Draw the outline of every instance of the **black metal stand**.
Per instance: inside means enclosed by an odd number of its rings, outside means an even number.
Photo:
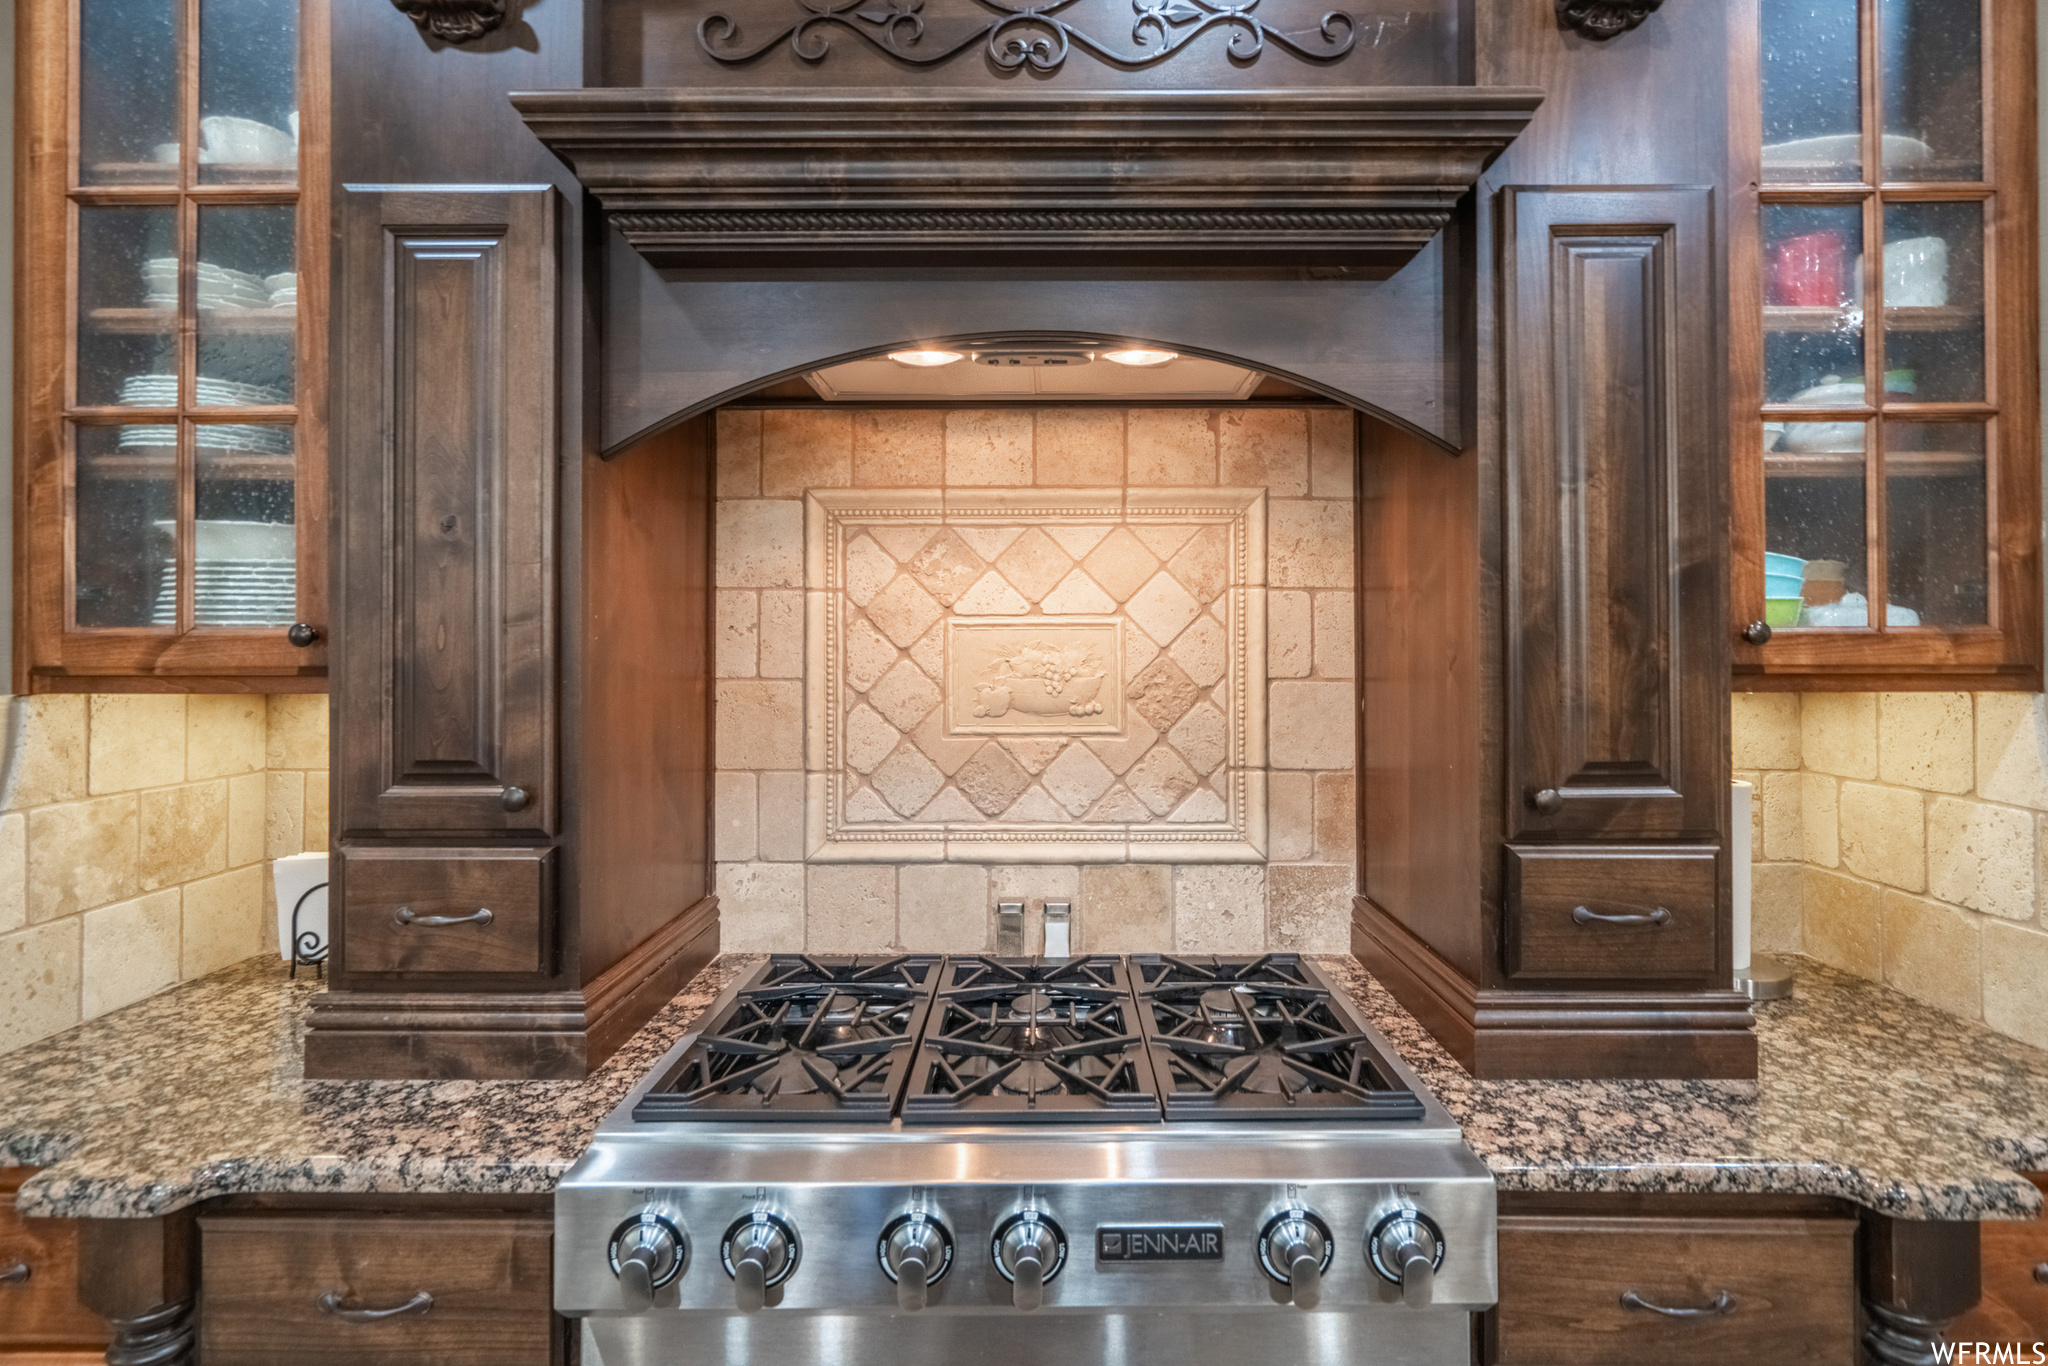
[[[105,1358],[109,1366],[187,1366],[195,1360],[192,1352],[196,1331],[192,1320],[193,1300],[182,1300],[159,1305],[133,1318],[110,1317],[108,1321],[113,1331],[113,1339],[106,1351]]]
[[[328,955],[328,945],[317,932],[311,930],[301,931],[299,925],[300,912],[312,894],[327,888],[330,884],[324,881],[309,888],[299,896],[293,907],[290,928],[292,946],[290,976],[295,980],[298,966],[303,965],[313,966],[324,981],[324,964]]]

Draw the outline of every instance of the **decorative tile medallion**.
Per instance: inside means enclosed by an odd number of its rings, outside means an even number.
[[[1265,493],[1260,489],[815,490],[805,498],[807,854],[812,862],[1257,862],[1265,848]]]
[[[1047,617],[1011,618],[951,618],[946,621],[944,702],[948,735],[1121,735],[1123,731],[1123,621],[1119,618]]]

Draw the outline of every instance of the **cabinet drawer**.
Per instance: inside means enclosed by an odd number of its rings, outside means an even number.
[[[1948,1335],[1951,1341],[2020,1342],[2030,1345],[2048,1340],[2048,1215],[2023,1222],[1985,1221],[1980,1225],[1982,1296],[1977,1306],[1956,1322]],[[2048,1173],[2030,1173],[2030,1178],[2048,1194]]]
[[[551,1358],[551,1224],[544,1217],[253,1214],[201,1217],[200,1359],[210,1366],[271,1366],[280,1361],[360,1366],[547,1366]],[[418,1301],[419,1309],[362,1322],[349,1310],[387,1310]],[[341,1296],[338,1314],[320,1307],[329,1294]]]
[[[345,965],[350,972],[481,973],[541,973],[547,971],[552,851],[528,849],[354,849],[344,849]]]
[[[1696,848],[1635,848],[1622,849],[1510,847],[1507,852],[1506,964],[1510,977],[1536,979],[1702,979],[1714,975],[1718,947],[1717,850]]]
[[[15,1210],[15,1194],[34,1170],[30,1168],[0,1168],[0,1272],[19,1266],[26,1269],[26,1279],[0,1283],[0,1354],[19,1348],[102,1348],[110,1337],[106,1325],[77,1299],[77,1223],[66,1219],[23,1219]]]
[[[1857,1357],[1853,1219],[1560,1218],[1502,1217],[1499,1230],[1500,1299],[1489,1335],[1492,1366],[1725,1366],[1732,1362],[1771,1362],[1775,1366],[1852,1366]],[[1648,1306],[1680,1310],[1713,1307],[1725,1294],[1727,1308],[1695,1317],[1673,1317]]]

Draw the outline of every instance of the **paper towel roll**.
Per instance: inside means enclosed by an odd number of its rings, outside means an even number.
[[[324,853],[303,853],[276,858],[273,867],[281,958],[288,962],[293,958],[293,911],[302,896],[306,898],[298,914],[298,933],[302,937],[310,933],[317,936],[317,947],[309,948],[309,954],[317,958],[328,942],[328,878],[329,856]]]

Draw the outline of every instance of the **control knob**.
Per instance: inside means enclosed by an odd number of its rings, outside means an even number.
[[[916,1311],[926,1307],[928,1287],[942,1278],[950,1268],[953,1252],[952,1239],[941,1222],[923,1213],[901,1215],[886,1227],[880,1240],[878,1253],[884,1273],[896,1283],[898,1308],[905,1311]]]
[[[1402,1210],[1381,1219],[1367,1240],[1368,1255],[1376,1271],[1386,1280],[1400,1287],[1404,1303],[1411,1307],[1427,1307],[1433,1300],[1435,1272],[1441,1267],[1446,1250],[1441,1230],[1426,1216],[1412,1210]]]
[[[1056,1222],[1038,1211],[1025,1211],[1008,1217],[995,1231],[992,1250],[998,1272],[1013,1284],[1012,1304],[1020,1311],[1034,1311],[1042,1304],[1044,1285],[1056,1277],[1063,1266],[1068,1251],[1064,1233]]]
[[[743,1313],[754,1313],[766,1306],[768,1290],[788,1279],[795,1269],[802,1251],[793,1226],[775,1215],[759,1212],[735,1222],[726,1232],[721,1249],[722,1262],[735,1284],[736,1307]]]
[[[656,1290],[676,1280],[684,1272],[688,1257],[688,1239],[669,1217],[650,1211],[644,1211],[620,1225],[611,1238],[609,1250],[610,1265],[617,1277],[628,1311],[639,1312],[652,1307]]]
[[[1312,1309],[1319,1304],[1322,1278],[1332,1260],[1335,1247],[1327,1227],[1317,1215],[1300,1208],[1283,1211],[1269,1220],[1260,1236],[1258,1251],[1263,1270],[1275,1281],[1288,1287],[1290,1299],[1297,1308]]]

